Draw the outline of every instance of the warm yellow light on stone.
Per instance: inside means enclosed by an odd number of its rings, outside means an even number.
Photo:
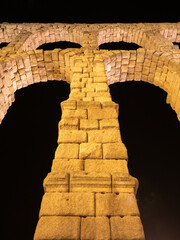
[[[45,82],[49,80],[64,80],[70,83],[71,92],[68,100],[61,103],[62,115],[59,124],[58,146],[55,153],[51,171],[45,179],[43,184],[45,193],[42,200],[38,222],[33,240],[58,240],[62,239],[103,240],[141,240],[145,239],[136,199],[136,194],[138,186],[138,180],[130,176],[127,165],[128,153],[126,148],[121,139],[118,118],[118,105],[112,101],[108,85],[116,82],[133,81],[146,81],[162,88],[168,93],[167,102],[171,104],[180,120],[180,51],[171,42],[180,42],[180,23],[138,24],[63,24],[59,23],[53,24],[43,24],[39,23],[29,24],[13,24],[3,23],[0,27],[4,29],[0,33],[0,42],[11,42],[8,46],[0,51],[0,120],[1,122],[14,98],[14,94],[16,90],[37,82]],[[106,42],[117,42],[122,40],[126,42],[133,42],[143,47],[136,50],[117,50],[113,51],[99,50],[99,45]],[[69,41],[81,44],[82,48],[78,49],[55,49],[50,51],[36,50],[39,45],[56,41]]]

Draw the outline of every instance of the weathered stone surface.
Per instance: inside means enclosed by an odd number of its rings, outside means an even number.
[[[72,110],[70,109],[64,109],[62,112],[62,117],[60,118],[64,119],[69,118],[67,119],[71,118],[86,119],[87,117],[87,110],[83,109]]]
[[[66,158],[64,159],[71,158],[73,159],[73,158],[77,159],[79,156],[79,144],[72,144],[66,143],[68,144],[61,143],[63,144],[59,144],[56,150],[55,154],[55,158],[59,158],[61,159]]]
[[[98,129],[99,126],[98,121],[99,120],[95,120],[89,119],[91,120],[87,119],[80,119],[80,129],[85,130],[89,130]]]
[[[88,119],[100,119],[98,120],[105,119],[110,119],[117,118],[117,114],[115,109],[111,108],[105,108],[103,109],[88,109]]]
[[[80,119],[73,118],[75,119],[69,118],[70,119],[66,118],[68,119],[62,119],[59,123],[59,128],[62,129],[67,130],[69,129],[72,130],[70,129],[74,130],[78,130],[79,120]]]
[[[134,239],[139,240],[145,240],[145,238],[142,224],[140,218],[137,216],[127,216],[121,217],[115,216],[117,217],[112,217],[110,218],[111,234],[111,239],[114,240],[130,240]]]
[[[64,172],[69,173],[75,171],[82,171],[84,167],[83,167],[84,165],[83,160],[77,159],[54,159],[52,165],[51,171],[56,172],[56,171],[60,172]]]
[[[113,128],[113,129],[97,130],[88,131],[88,142],[101,143],[105,143],[116,142],[121,140],[120,136],[120,132],[119,129],[118,129]]]
[[[79,172],[71,173],[70,176],[70,191],[75,192],[111,192],[111,185],[112,187],[111,180],[111,176],[109,173],[97,172],[86,172],[82,171],[84,172]]]
[[[54,239],[59,240],[65,239],[70,240],[79,240],[80,238],[80,217],[76,217],[50,216],[44,216],[42,217],[41,217],[37,225],[34,237],[34,240],[50,240]]]
[[[121,193],[119,192],[134,193],[136,194],[137,192],[138,187],[139,183],[138,185],[138,180],[135,178],[131,176],[126,176],[123,174],[119,172],[117,172],[112,174],[112,192]]]
[[[128,159],[127,150],[125,146],[122,142],[119,142],[115,143],[104,143],[103,146],[103,158],[108,159],[113,159],[111,158],[118,159]]]
[[[102,147],[100,143],[81,143],[80,146],[80,152],[79,157],[83,159],[90,158],[100,158],[101,160],[102,156]]]
[[[103,194],[99,193],[96,193],[96,216],[115,216],[138,215],[139,217],[139,211],[137,205],[136,199],[133,193],[121,193],[117,194],[113,193],[107,193]]]
[[[40,217],[43,216],[51,216],[55,215],[62,216],[94,216],[95,211],[94,208],[94,194],[92,193],[84,193],[86,192],[81,193],[77,193],[73,192],[65,193],[54,192],[52,193],[45,193],[42,200],[40,212]]]
[[[85,162],[85,171],[90,172],[104,172],[113,173],[118,172],[123,176],[129,176],[129,173],[127,165],[127,161],[125,160],[114,160],[110,159],[106,160],[94,159],[86,159]]]
[[[119,123],[117,119],[102,119],[104,120],[100,120],[100,129],[117,128],[119,129]]]
[[[87,142],[87,135],[86,131],[78,130],[61,130],[59,133],[58,139],[58,143],[76,143]]]
[[[87,217],[85,218],[81,218],[81,240],[110,240],[110,226],[109,219],[106,217]]]
[[[45,193],[46,192],[52,192],[56,191],[61,192],[68,192],[69,187],[69,183],[68,176],[65,172],[52,172],[48,174],[46,178],[45,177],[43,184]]]

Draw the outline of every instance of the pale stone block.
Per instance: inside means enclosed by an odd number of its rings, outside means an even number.
[[[131,215],[135,216],[135,215],[139,216],[139,212],[136,199],[134,194],[130,193],[119,193],[118,195],[114,193],[107,193],[103,194],[99,193],[96,193],[96,216],[122,216]]]
[[[121,141],[120,133],[119,129],[113,128],[112,129],[98,130],[96,130],[88,131],[88,142],[101,143],[105,143]]]
[[[88,109],[88,119],[110,119],[117,118],[117,114],[115,109],[113,108],[106,108],[102,109]]]
[[[102,148],[101,144],[97,143],[81,143],[80,146],[80,152],[79,157],[83,159],[90,158],[102,158]]]
[[[89,119],[91,120],[87,119],[80,119],[80,129],[87,130],[99,129],[98,128],[99,126],[98,121],[98,120]]]
[[[62,119],[59,123],[59,128],[65,130],[78,130],[79,126],[79,119],[75,119],[74,117],[74,119],[70,118],[71,119],[66,118],[68,119]]]
[[[83,160],[77,159],[54,159],[52,165],[51,171],[60,171],[64,172],[69,173],[76,171],[82,171],[83,169],[83,164],[84,166]]]
[[[77,159],[79,156],[78,157],[79,153],[79,144],[59,144],[56,150],[55,154],[55,158],[64,158],[62,159],[66,158],[65,159],[69,158],[73,158]]]
[[[68,192],[69,187],[68,174],[67,174],[63,172],[50,172],[52,173],[48,173],[48,174],[44,180],[43,185],[45,193],[46,192],[52,192],[56,191],[61,192]]]
[[[128,159],[128,157],[127,150],[125,146],[122,142],[118,142],[116,143],[105,143],[101,146],[103,146],[103,158],[108,159]]]
[[[113,160],[107,159],[109,160],[91,159],[86,159],[85,162],[85,171],[90,172],[107,172],[112,174],[113,173],[118,172],[122,174],[124,176],[129,176],[129,173],[127,165],[127,161],[125,160]]]
[[[51,240],[53,239],[60,240],[64,239],[69,240],[79,240],[80,238],[80,217],[74,217],[50,216],[44,216],[42,217],[41,217],[37,225],[35,233],[34,240]]]
[[[81,218],[81,240],[110,240],[110,228],[109,219],[106,217],[87,217],[85,218]]]
[[[80,130],[60,130],[59,133],[58,139],[58,143],[76,143],[87,142],[87,135],[86,131]]]
[[[42,200],[41,207],[39,215],[42,216],[50,216],[54,215],[69,216],[67,215],[74,216],[94,216],[95,211],[94,208],[94,193],[84,193],[86,192],[80,193],[73,192],[63,193],[56,192],[52,192],[50,193],[45,193]]]
[[[86,172],[82,171],[84,172],[75,172],[70,174],[70,191],[75,192],[111,192],[111,176],[109,173],[91,172]]]
[[[130,240],[134,239],[139,240],[145,240],[145,238],[142,224],[140,218],[137,216],[127,216],[121,217],[115,216],[117,217],[111,217],[110,219],[111,235],[111,239],[114,240]]]

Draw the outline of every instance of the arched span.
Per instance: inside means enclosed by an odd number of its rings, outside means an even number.
[[[82,34],[82,33],[78,31],[74,32],[72,28],[69,28],[65,26],[60,27],[56,26],[57,27],[45,27],[38,30],[29,35],[22,44],[20,48],[20,50],[28,51],[30,50],[34,50],[40,46],[41,45],[46,43],[50,43],[62,41],[75,42],[73,43],[81,44]]]
[[[15,55],[10,58],[5,59],[0,65],[0,89],[1,87],[0,96],[0,122],[1,122],[10,106],[15,99],[14,95],[15,91],[22,88],[38,82],[45,82],[49,80],[62,80],[70,82],[70,77],[69,56],[75,54],[78,49],[74,49],[73,51],[65,49],[65,50],[56,49],[51,51],[36,50],[28,52],[21,52]],[[65,64],[65,60],[68,63]]]
[[[168,94],[167,99],[167,103],[170,103],[172,108],[176,111],[178,119],[180,120],[180,68],[179,70],[180,63],[180,59],[177,58],[173,61],[173,53],[164,52],[140,48],[136,50],[138,51],[133,50],[127,51],[121,51],[117,54],[109,57],[104,60],[105,69],[107,77],[107,81],[109,85],[116,82],[135,81],[141,81],[148,82],[157,86],[165,90]]]

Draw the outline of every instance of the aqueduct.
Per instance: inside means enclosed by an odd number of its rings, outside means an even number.
[[[167,92],[167,101],[175,111],[180,120],[180,50],[173,42],[180,43],[180,23],[96,24],[69,24],[55,23],[51,24],[37,23],[27,23],[19,24],[1,23],[0,28],[0,42],[10,43],[0,51],[0,121],[2,121],[9,107],[15,99],[14,95],[16,90],[38,82],[45,82],[49,80],[63,80],[70,83],[71,92],[67,101],[61,102],[62,114],[59,126],[58,146],[54,158],[51,171],[44,180],[44,195],[42,201],[34,240],[87,239],[109,239],[130,240],[134,239],[141,240],[145,239],[136,199],[136,193],[138,186],[138,180],[130,175],[127,164],[128,156],[126,148],[121,139],[118,120],[118,105],[112,101],[108,85],[115,82],[136,81],[145,81],[160,87]],[[99,50],[100,44],[120,41],[136,43],[141,47],[136,50]],[[37,49],[41,44],[59,41],[68,41],[80,44],[81,48],[56,49],[47,51]]]

